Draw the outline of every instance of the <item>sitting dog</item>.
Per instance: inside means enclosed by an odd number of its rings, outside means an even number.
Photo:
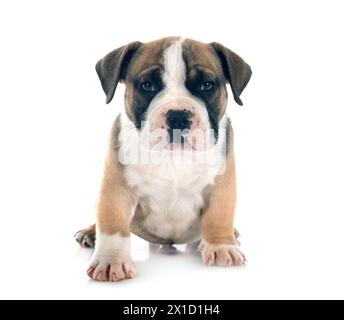
[[[130,236],[131,232],[153,244],[167,245],[200,243],[198,248],[206,265],[230,266],[244,264],[245,258],[237,246],[234,222],[236,199],[236,183],[233,144],[233,133],[230,121],[225,112],[228,98],[226,84],[230,85],[233,96],[237,104],[242,105],[240,96],[251,76],[251,68],[241,57],[219,43],[206,44],[189,39],[170,37],[147,43],[134,42],[112,51],[96,64],[96,70],[106,97],[106,104],[111,102],[119,82],[124,82],[126,89],[123,109],[114,121],[97,207],[96,224],[77,233],[76,240],[83,246],[95,248],[87,273],[90,278],[100,281],[114,281],[133,278],[135,274],[135,267],[130,255]]]

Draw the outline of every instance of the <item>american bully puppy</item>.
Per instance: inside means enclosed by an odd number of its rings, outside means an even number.
[[[206,265],[230,266],[244,264],[245,258],[237,246],[234,224],[234,217],[236,201],[236,182],[233,146],[233,133],[230,121],[225,112],[228,98],[226,84],[229,84],[236,104],[243,105],[240,96],[251,76],[251,68],[245,61],[231,50],[216,42],[207,44],[189,39],[170,37],[147,43],[132,42],[109,53],[96,64],[96,69],[106,96],[106,104],[111,102],[119,82],[123,82],[126,88],[123,108],[115,120],[113,125],[96,212],[96,224],[77,233],[76,239],[82,246],[96,247],[87,272],[92,279],[100,281],[114,281],[133,278],[135,274],[135,267],[130,254],[130,236],[131,232],[151,243],[170,246],[174,244],[191,244],[200,241],[198,248]]]

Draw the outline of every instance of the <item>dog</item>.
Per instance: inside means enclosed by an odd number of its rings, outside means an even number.
[[[90,278],[100,281],[115,281],[134,278],[135,267],[130,255],[130,232],[154,244],[169,246],[176,244],[197,244],[203,261],[208,266],[221,266],[244,265],[246,256],[238,249],[234,219],[236,200],[236,182],[233,143],[233,132],[229,118],[225,113],[228,99],[226,84],[230,85],[233,98],[238,105],[243,105],[240,96],[250,79],[252,72],[250,66],[234,52],[219,43],[203,43],[190,39],[170,37],[147,43],[132,42],[109,53],[95,65],[108,104],[112,100],[119,82],[124,82],[126,88],[124,106],[113,124],[96,211],[96,224],[77,233],[76,239],[83,247],[95,247],[87,272]]]

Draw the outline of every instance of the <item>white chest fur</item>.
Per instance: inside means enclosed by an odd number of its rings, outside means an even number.
[[[200,209],[203,205],[202,191],[204,187],[213,182],[215,175],[206,165],[187,165],[170,163],[157,165],[152,164],[138,165],[129,165],[126,169],[126,178],[129,185],[135,188],[139,197],[147,200],[151,210],[145,222],[145,227],[153,234],[165,239],[172,239],[183,242],[189,240],[187,232],[192,228],[199,228],[200,224]]]
[[[136,129],[128,125],[126,116],[122,114],[121,119],[122,126],[119,138],[119,159],[125,162],[125,177],[127,182],[137,193],[138,197],[149,203],[150,211],[143,227],[152,234],[164,239],[170,239],[177,243],[196,241],[200,231],[200,210],[203,205],[202,191],[208,185],[214,183],[215,178],[219,173],[222,164],[221,151],[224,139],[220,133],[218,145],[210,150],[208,155],[204,155],[201,162],[183,161],[179,158],[170,159],[167,153],[154,158],[154,161],[142,161],[142,157],[147,160],[147,150],[140,145],[140,137]],[[137,158],[137,153],[141,154]]]

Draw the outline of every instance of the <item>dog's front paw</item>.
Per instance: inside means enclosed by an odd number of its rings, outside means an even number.
[[[236,245],[230,245],[226,244],[214,245],[202,240],[202,241],[198,248],[202,255],[202,260],[207,266],[211,266],[216,265],[225,267],[232,266],[240,266],[245,264],[246,260],[245,255],[238,249]]]
[[[135,267],[133,262],[130,256],[112,255],[104,255],[94,254],[89,265],[87,272],[88,276],[92,279],[99,281],[117,281],[125,279],[130,279],[134,278],[135,274]]]

